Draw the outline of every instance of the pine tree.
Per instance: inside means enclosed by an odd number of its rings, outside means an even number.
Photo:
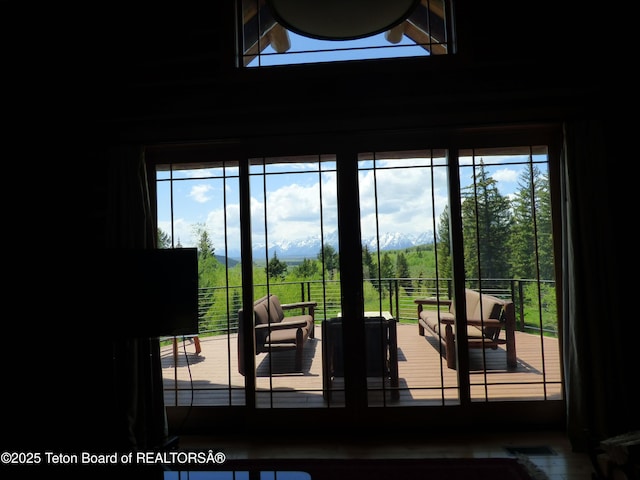
[[[540,175],[536,183],[537,215],[538,246],[539,260],[540,278],[544,280],[553,280],[555,277],[555,269],[553,245],[552,218],[551,198],[550,194],[548,174],[545,173]]]
[[[381,262],[381,278],[393,278],[395,273],[393,263],[388,252],[385,252],[382,257]]]
[[[479,165],[474,171],[474,181],[472,185],[462,189],[462,211],[465,271],[467,279],[492,278],[509,278],[511,274],[509,247],[509,240],[512,224],[512,219],[509,199],[500,194],[496,186],[497,182],[486,172],[482,159]]]
[[[396,263],[396,278],[403,279],[407,279],[410,277],[409,270],[408,262],[406,257],[403,252],[399,252],[397,256]],[[411,280],[399,280],[399,284],[406,290],[411,286]]]
[[[160,228],[158,228],[157,231],[157,248],[162,249],[166,249],[171,248],[171,239],[169,235]]]
[[[377,268],[370,251],[368,245],[364,245],[362,251],[363,276],[366,279],[372,279],[377,277]]]
[[[525,279],[531,279],[537,276],[535,225],[534,194],[533,187],[536,177],[539,173],[535,166],[523,170],[518,181],[518,188],[512,201],[514,224],[510,241],[512,270],[514,276]]]
[[[438,278],[447,279],[452,277],[451,255],[450,242],[450,230],[448,204],[441,214],[439,220],[439,225],[436,239],[437,243],[437,247],[436,251],[437,255]]]
[[[198,223],[193,226],[194,233],[198,238],[198,255],[200,259],[205,259],[209,257],[213,257],[215,253],[215,249],[213,245],[212,241],[206,228],[205,224]]]
[[[380,263],[380,279],[393,278],[395,271],[393,263],[388,252],[385,252],[382,256]],[[379,280],[379,289],[380,293],[384,298],[384,291],[390,288],[388,281]]]
[[[284,280],[288,267],[286,263],[279,260],[275,251],[273,257],[265,268],[265,272],[269,279],[270,278]]]
[[[518,182],[519,188],[512,202],[514,223],[510,244],[513,272],[514,277],[526,279],[536,279],[539,274],[541,279],[553,279],[554,268],[553,263],[552,234],[550,199],[547,176],[542,174],[537,166],[533,165],[523,172]]]
[[[338,254],[333,246],[328,244],[323,246],[320,252],[317,257],[321,262],[328,273],[330,279],[333,279],[335,274],[339,267],[339,258]]]
[[[214,287],[217,283],[215,273],[220,264],[214,255],[215,249],[205,225],[199,223],[194,225],[193,229],[198,239],[197,245],[198,257],[199,283],[200,288]]]

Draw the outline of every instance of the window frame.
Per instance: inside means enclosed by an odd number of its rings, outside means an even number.
[[[314,145],[324,145],[323,151],[336,151],[353,159],[349,162],[338,161],[343,191],[352,191],[353,175],[357,175],[357,152],[421,149],[428,143],[429,148],[442,148],[451,151],[486,148],[544,144],[549,148],[549,176],[552,210],[556,273],[557,298],[562,299],[562,271],[560,261],[561,230],[560,215],[560,183],[562,128],[557,124],[532,124],[528,125],[428,131],[398,133],[393,131],[383,135],[378,132],[349,141],[339,136],[333,137],[325,135],[307,137],[302,141],[296,139],[264,142],[255,139],[222,149],[208,145],[195,145],[180,147],[168,152],[161,146],[150,146],[146,151],[150,169],[168,155],[173,158],[185,147],[187,161],[195,165],[219,156],[225,157],[231,150],[235,158],[305,154],[315,151]],[[470,402],[464,393],[462,404],[456,407],[411,407],[384,410],[395,428],[403,429],[424,426],[464,426],[468,415],[490,416],[492,412],[518,425],[561,425],[564,420],[564,399],[526,402]],[[170,425],[191,429],[228,427],[232,430],[242,423],[247,429],[246,416],[253,418],[259,414],[261,426],[274,425],[288,417],[290,422],[299,416],[301,421],[309,414],[309,410],[287,409],[257,410],[254,402],[250,401],[250,381],[246,384],[248,403],[244,406],[197,408],[199,426],[186,419],[190,407],[167,406]],[[378,409],[366,406],[366,386],[356,381],[351,383],[350,399],[345,409],[312,409],[319,421],[326,420],[329,425],[339,421],[351,424],[356,417],[365,422],[379,422]],[[348,257],[355,258],[360,252],[360,243],[353,243],[346,251]],[[343,292],[344,296],[359,295],[358,282],[349,282],[354,291]],[[407,410],[415,411],[420,420],[401,412]],[[468,369],[462,361],[461,375],[468,377]],[[464,391],[468,386],[464,381],[458,385]],[[522,418],[523,408],[532,414]],[[251,307],[248,293],[243,301]],[[558,315],[561,319],[562,307],[559,303]]]
[[[290,32],[278,23],[269,11],[268,6],[259,0],[236,0],[236,36],[237,66],[246,69],[275,67],[289,67],[297,64],[336,63],[355,62],[388,59],[392,61],[410,58],[424,59],[428,57],[452,55],[456,53],[454,6],[454,0],[422,0],[406,20],[386,32],[368,37],[344,41],[307,38],[294,32]],[[304,44],[304,48],[295,48],[295,44]],[[294,35],[295,42],[291,42],[290,35]]]

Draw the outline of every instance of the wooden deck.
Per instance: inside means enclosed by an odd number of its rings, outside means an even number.
[[[509,370],[506,366],[506,352],[503,347],[493,350],[472,349],[470,353],[471,369],[471,396],[473,401],[529,400],[562,399],[561,364],[557,339],[516,331],[517,368]],[[244,377],[237,372],[237,335],[226,337],[200,337],[201,353],[196,355],[194,341],[188,338],[178,343],[177,369],[171,345],[161,347],[166,406],[193,405],[207,406],[244,405]],[[458,403],[457,372],[446,367],[446,360],[440,355],[438,342],[432,336],[419,337],[417,325],[398,324],[398,342],[399,400],[391,397],[388,379],[384,382],[379,378],[368,378],[370,406],[438,405]],[[313,407],[339,407],[345,405],[341,379],[335,379],[330,402],[323,396],[321,328],[316,328],[316,337],[306,344],[303,372],[291,371],[294,364],[293,351],[276,352],[272,354],[259,354],[256,358],[257,403],[259,407],[290,408]]]

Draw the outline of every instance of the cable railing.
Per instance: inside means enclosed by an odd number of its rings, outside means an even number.
[[[553,336],[557,336],[557,319],[555,297],[555,282],[523,279],[482,279],[482,281],[467,280],[466,287],[476,289],[481,285],[482,292],[502,298],[510,298],[514,301],[516,312],[516,326],[519,331],[538,332]],[[417,312],[414,299],[427,297],[452,298],[453,286],[451,279],[411,278],[383,278],[379,279],[365,279],[365,311],[372,310],[389,311],[401,323],[417,323]],[[316,301],[315,317],[317,322],[338,316],[341,309],[340,280],[302,280],[298,281],[254,285],[254,294],[256,298],[269,293],[278,295],[282,303],[292,303],[302,301]],[[236,333],[238,326],[238,311],[242,306],[242,286],[221,286],[199,288],[199,334],[203,336]]]

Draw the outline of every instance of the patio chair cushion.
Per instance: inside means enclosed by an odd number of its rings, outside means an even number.
[[[256,354],[277,350],[296,349],[296,370],[301,372],[304,344],[310,338],[314,338],[315,323],[314,312],[317,303],[311,301],[282,304],[277,295],[271,294],[262,297],[254,302],[254,345]],[[245,340],[244,334],[245,330],[243,312],[241,308],[238,312],[238,369],[241,374],[245,374],[244,346]],[[286,316],[284,312],[295,309],[301,310],[300,314]]]
[[[486,348],[497,349],[499,345],[506,345],[507,353],[507,364],[511,368],[517,365],[515,350],[515,309],[512,301],[503,299],[471,289],[465,289],[465,303],[467,314],[467,335],[469,348]],[[448,368],[455,368],[456,361],[455,354],[455,336],[454,332],[455,302],[448,300],[427,299],[422,300],[416,298],[415,302],[418,306],[418,318],[419,334],[424,335],[426,330],[439,339],[444,349]],[[429,310],[424,309],[424,305],[448,305],[448,311]],[[500,337],[501,331],[505,332],[504,338]]]

